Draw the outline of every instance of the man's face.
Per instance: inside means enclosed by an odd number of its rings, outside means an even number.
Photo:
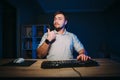
[[[62,14],[57,14],[54,18],[54,22],[53,23],[55,28],[58,29],[58,28],[62,28],[66,25],[66,21],[64,15]]]

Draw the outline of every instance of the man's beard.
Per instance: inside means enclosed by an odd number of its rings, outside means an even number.
[[[63,27],[59,27],[54,29],[57,31],[61,31],[59,30],[63,29]]]

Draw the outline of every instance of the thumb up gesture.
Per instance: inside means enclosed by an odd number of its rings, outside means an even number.
[[[47,39],[50,41],[54,40],[56,37],[56,35],[54,31],[50,31],[49,27],[48,29],[47,27],[48,33]]]

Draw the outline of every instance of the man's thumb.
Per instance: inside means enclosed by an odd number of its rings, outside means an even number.
[[[51,29],[47,28],[49,34],[50,31],[50,30]]]

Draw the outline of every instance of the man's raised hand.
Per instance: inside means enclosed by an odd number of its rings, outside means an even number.
[[[48,33],[47,39],[50,41],[54,40],[56,37],[56,35],[54,31],[50,31],[49,27],[48,29],[47,27]]]

